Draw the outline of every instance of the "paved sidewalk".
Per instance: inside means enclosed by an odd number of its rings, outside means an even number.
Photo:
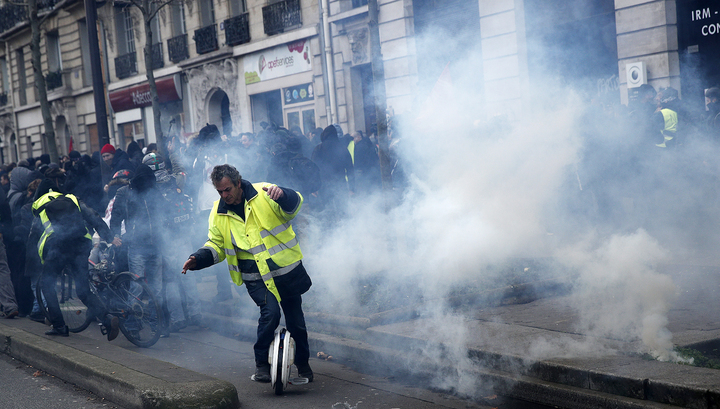
[[[590,337],[573,329],[575,315],[566,296],[555,296],[521,304],[478,308],[457,321],[438,322],[426,317],[373,326],[371,320],[309,313],[308,324],[312,354],[322,351],[334,356],[335,360],[363,370],[383,372],[418,380],[431,387],[471,396],[473,390],[486,389],[490,384],[499,394],[543,404],[567,408],[592,408],[603,407],[626,408],[673,407],[720,408],[720,371],[646,359],[634,352],[638,345],[617,340]],[[98,343],[79,334],[66,338],[49,338],[43,335],[44,327],[26,319],[0,320],[0,334],[5,340],[3,352],[129,408],[172,407],[238,407],[237,392],[233,385],[174,365],[148,358],[108,343]],[[714,296],[720,286],[720,275],[715,268],[674,268],[672,274],[679,274],[679,296],[668,316],[676,345],[712,349],[720,345],[720,305]],[[217,332],[254,338],[255,317],[240,317],[241,312],[247,313],[246,295],[243,288],[233,299],[213,306],[206,314],[206,322]],[[207,301],[214,295],[214,283],[206,276],[200,284],[201,298]],[[456,348],[448,341],[458,337],[465,340],[464,348]],[[538,353],[538,344],[549,346],[550,352]]]

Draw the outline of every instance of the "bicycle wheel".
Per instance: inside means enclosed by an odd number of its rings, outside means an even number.
[[[120,329],[126,338],[135,345],[146,348],[155,344],[160,337],[164,320],[161,306],[147,284],[141,278],[137,279],[129,273],[122,273],[112,282],[111,288],[114,294],[114,301],[120,311]]]
[[[87,316],[87,308],[84,303],[80,300],[77,294],[74,281],[72,276],[64,271],[55,281],[55,296],[57,297],[63,318],[70,332],[77,333],[86,329],[95,318]],[[42,282],[44,274],[42,272],[36,290],[36,297],[40,309],[42,313],[49,321],[50,319],[42,292]]]

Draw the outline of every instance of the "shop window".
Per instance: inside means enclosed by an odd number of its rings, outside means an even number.
[[[119,125],[119,129],[122,140],[122,148],[125,149],[131,142],[136,141],[142,148],[145,144],[144,135],[144,129],[142,121],[138,121],[136,122],[132,122]]]

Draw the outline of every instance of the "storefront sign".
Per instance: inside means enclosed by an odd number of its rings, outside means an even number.
[[[695,47],[687,51],[691,52],[705,52],[711,50],[716,50],[720,43],[720,5],[717,1],[709,0],[696,0],[685,3],[681,9],[679,15],[679,22],[684,29],[688,47]]]
[[[284,97],[285,105],[298,103],[302,102],[311,101],[314,99],[314,92],[312,83],[310,83],[301,85],[282,89]]]
[[[115,91],[109,93],[109,100],[114,112],[119,112],[149,106],[153,103],[150,91],[150,87],[148,83],[144,83],[139,85],[132,87]],[[160,103],[164,103],[181,99],[182,92],[181,89],[181,82],[179,74],[174,75],[174,76],[156,80],[156,85]]]
[[[266,80],[308,71],[312,69],[310,52],[308,40],[301,40],[294,42],[279,46],[253,54],[244,57],[245,79],[245,84],[250,84]]]

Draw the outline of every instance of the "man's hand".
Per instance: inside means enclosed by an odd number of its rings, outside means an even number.
[[[122,245],[122,241],[120,237],[114,237],[112,244],[117,247],[123,246]]]
[[[284,197],[284,193],[282,189],[277,186],[273,185],[269,187],[263,187],[263,189],[272,200],[276,201]]]
[[[195,269],[197,263],[195,258],[194,256],[190,256],[190,258],[184,263],[183,267],[182,274],[186,274],[187,271]]]

